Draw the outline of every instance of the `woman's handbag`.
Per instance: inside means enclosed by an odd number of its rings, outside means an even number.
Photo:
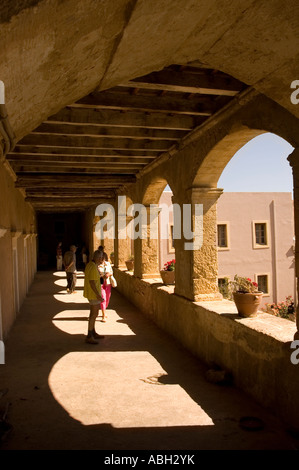
[[[110,279],[110,280],[112,287],[117,287],[117,282],[115,278],[113,277],[115,276],[111,276]]]

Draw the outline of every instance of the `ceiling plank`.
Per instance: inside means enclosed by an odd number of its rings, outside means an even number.
[[[100,200],[104,200],[103,196],[101,197],[92,197],[80,198],[75,196],[73,197],[63,198],[61,201],[59,198],[47,197],[42,198],[36,197],[25,197],[25,201],[33,204],[34,205],[43,207],[45,205],[53,205],[51,206],[57,205],[61,206],[62,205],[74,205],[81,206],[85,205],[88,206],[99,203]],[[107,199],[107,197],[104,198]]]
[[[212,100],[195,99],[191,101],[185,98],[173,96],[163,96],[165,95],[153,96],[135,95],[107,92],[98,92],[87,96],[70,105],[72,107],[82,108],[109,109],[128,111],[136,110],[144,112],[152,112],[157,111],[160,113],[167,113],[184,115],[205,116],[210,116],[215,110]]]
[[[124,150],[104,149],[91,148],[85,149],[86,148],[62,147],[33,146],[20,144],[14,148],[14,154],[24,154],[49,155],[66,156],[70,155],[75,156],[84,156],[93,157],[104,156],[108,157],[110,156],[121,157],[128,158],[126,157],[135,158],[143,157],[150,158],[156,158],[160,153],[160,151],[148,150],[145,152],[139,150],[131,149],[128,151]]]
[[[122,156],[118,157],[100,156],[97,157],[91,156],[63,155],[42,154],[38,155],[34,154],[16,153],[11,153],[8,158],[9,162],[26,165],[27,164],[49,163],[70,164],[75,163],[73,164],[94,165],[112,165],[116,164],[131,165],[144,165],[152,161],[153,157],[133,157],[129,156],[123,157]]]
[[[96,126],[89,124],[82,125],[78,124],[68,125],[70,124],[58,124],[55,122],[45,121],[29,135],[34,135],[38,134],[43,135],[62,135],[78,136],[82,135],[90,137],[106,137],[117,138],[121,137],[126,138],[154,140],[179,140],[186,135],[187,131],[175,130],[148,129],[144,128],[114,127],[105,127],[105,125],[101,126]]]
[[[84,136],[67,136],[63,135],[53,136],[49,135],[29,134],[22,139],[22,144],[52,147],[58,147],[62,148],[66,147],[89,148],[93,148],[121,150],[131,149],[140,150],[152,150],[163,151],[171,149],[169,148],[177,141],[165,141],[161,140],[153,141],[148,141],[144,138],[144,142],[139,140],[136,141],[131,139],[123,138],[112,139],[110,138],[92,138]]]
[[[202,122],[202,117],[196,117],[185,115],[166,115],[163,113],[147,113],[134,111],[126,112],[115,110],[105,110],[83,109],[67,107],[48,118],[47,122],[75,124],[87,124],[98,125],[108,127],[123,127],[157,129],[180,130],[191,130],[196,126],[198,122]]]
[[[45,172],[55,174],[67,173],[71,175],[75,173],[84,175],[85,174],[92,174],[109,175],[120,174],[127,175],[125,174],[133,175],[137,173],[141,170],[144,165],[142,165],[130,168],[126,165],[121,167],[120,166],[106,167],[102,166],[100,167],[90,166],[82,164],[77,165],[73,164],[65,165],[57,165],[56,163],[52,165],[48,163],[40,163],[36,164],[32,164],[24,165],[13,164],[12,166],[15,173],[19,173],[24,171],[24,170],[36,173],[37,175]]]
[[[208,70],[204,73],[189,73],[176,71],[174,70],[165,69],[159,72],[154,72],[146,76],[137,78],[121,84],[118,86],[129,87],[137,87],[141,89],[160,90],[164,90],[173,92],[201,94],[213,95],[234,96],[244,89],[244,84],[230,77],[225,77],[215,74],[210,74]]]
[[[74,175],[70,178],[68,174],[63,175],[43,174],[37,176],[35,173],[26,173],[28,174],[17,175],[17,179],[15,183],[15,187],[29,188],[31,187],[35,188],[39,187],[60,188],[98,188],[111,187],[136,182],[136,176],[130,175],[84,175],[78,176]]]

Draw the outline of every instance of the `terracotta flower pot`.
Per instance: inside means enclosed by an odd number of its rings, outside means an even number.
[[[169,271],[161,270],[160,273],[162,280],[164,284],[174,284],[175,282],[175,271]]]
[[[127,260],[126,263],[127,268],[130,272],[131,271],[134,269],[134,260]]]
[[[232,294],[235,302],[239,315],[243,317],[255,317],[258,311],[262,300],[263,294],[262,292],[246,293],[237,292]]]

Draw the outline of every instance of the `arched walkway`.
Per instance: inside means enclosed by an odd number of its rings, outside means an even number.
[[[3,368],[1,386],[9,390],[0,403],[10,402],[7,419],[14,429],[2,443],[2,450],[23,449],[169,449],[294,449],[296,443],[287,433],[284,425],[231,385],[220,386],[207,381],[205,375],[207,368],[156,326],[115,290],[113,294],[106,324],[97,321],[97,329],[106,336],[98,345],[88,345],[83,341],[87,326],[88,306],[82,295],[83,274],[79,274],[78,293],[72,296],[66,295],[64,274],[57,275],[50,272],[39,272],[24,303],[20,314],[6,343],[6,364]],[[242,416],[254,416],[263,420],[264,429],[257,432],[249,432],[240,428],[239,421]]]

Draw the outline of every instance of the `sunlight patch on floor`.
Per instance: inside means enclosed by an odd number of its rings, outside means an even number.
[[[89,313],[89,304],[87,303],[85,308],[81,310],[71,309],[73,310],[62,310],[53,317],[52,321],[55,326],[62,331],[70,335],[87,334],[87,330]],[[126,322],[122,321],[116,311],[108,308],[106,312],[107,316],[107,320],[104,324],[102,321],[102,315],[100,311],[96,321],[96,331],[101,334],[106,335],[106,334],[115,335],[115,323],[117,323],[117,335],[128,336],[136,334],[129,328]]]
[[[147,380],[153,377],[165,376],[166,372],[159,363],[148,351],[125,351],[117,352],[91,351],[89,352],[72,352],[64,356],[54,365],[49,376],[49,385],[54,397],[58,402],[69,414],[73,418],[85,425],[108,423],[117,428],[128,427],[154,427],[208,425],[214,425],[213,421],[178,383],[163,383]]]

